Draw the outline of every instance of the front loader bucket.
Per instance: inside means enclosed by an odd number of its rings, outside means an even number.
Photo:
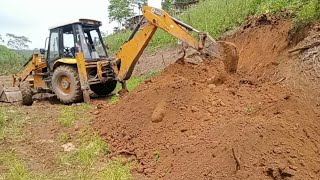
[[[0,81],[0,102],[5,102],[10,103],[22,101],[22,95],[20,89],[17,87],[15,87],[5,88],[3,84],[2,85]]]

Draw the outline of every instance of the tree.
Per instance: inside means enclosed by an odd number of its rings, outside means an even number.
[[[0,44],[4,43],[4,41],[1,34],[0,35]]]
[[[148,4],[148,0],[130,0],[130,4],[135,5],[136,5],[140,6]]]
[[[17,36],[13,34],[9,33],[6,34],[6,35],[9,39],[7,43],[7,46],[13,49],[15,49],[20,50],[29,48],[29,45],[27,44],[31,43],[31,42],[28,37],[22,36]]]
[[[185,8],[186,8],[193,4],[199,3],[199,0],[175,0],[175,7],[176,9],[180,9],[185,10]]]
[[[316,19],[320,19],[320,10],[319,12],[320,6],[320,1],[316,1],[315,10],[316,8]]]
[[[134,15],[138,15],[136,14],[140,15],[141,14],[141,10],[143,6],[143,5],[147,5],[148,4],[148,0],[130,0],[131,14]],[[136,12],[137,10],[138,12],[138,13]]]
[[[112,21],[117,21],[119,25],[120,28],[123,22],[124,21],[132,15],[132,12],[130,8],[130,1],[128,0],[109,0],[110,4],[108,8],[109,14],[109,19]]]
[[[172,10],[172,5],[174,0],[162,0],[162,4],[161,2],[162,8],[164,10],[170,12],[171,8]]]
[[[102,32],[101,30],[101,35],[103,38],[107,37],[107,33],[106,32]]]

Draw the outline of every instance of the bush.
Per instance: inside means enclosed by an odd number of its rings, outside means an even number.
[[[6,47],[2,45],[0,45],[0,75],[6,75],[16,73],[19,71],[22,66],[26,61],[26,57],[17,53],[13,50],[9,49]]]

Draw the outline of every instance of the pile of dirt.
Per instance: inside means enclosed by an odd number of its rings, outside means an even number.
[[[116,105],[99,107],[101,112],[96,118],[94,126],[110,145],[114,155],[120,155],[129,156],[138,162],[134,170],[138,179],[256,179],[285,179],[291,177],[295,179],[317,179],[320,175],[320,122],[319,103],[309,103],[300,91],[291,86],[286,78],[285,64],[293,60],[288,54],[288,34],[291,27],[291,20],[273,17],[271,22],[268,16],[251,26],[245,26],[225,40],[236,43],[240,53],[239,70],[237,74],[231,75],[225,74],[222,62],[208,61],[198,65],[188,64],[172,64],[160,74],[146,81],[133,92],[124,97]]]

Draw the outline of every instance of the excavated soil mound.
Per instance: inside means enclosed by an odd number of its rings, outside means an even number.
[[[242,28],[226,40],[236,43],[240,53],[239,70],[236,75],[229,75],[224,72],[222,63],[215,61],[206,61],[200,65],[184,64],[172,64],[160,74],[146,81],[133,92],[124,97],[115,105],[103,107],[94,124],[95,127],[110,145],[114,155],[121,155],[128,156],[137,161],[134,171],[138,179],[288,179],[320,179],[320,127],[319,104],[315,102],[310,103],[305,96],[302,96],[301,91],[289,86],[279,68],[283,62],[287,62],[291,59],[288,54],[288,33],[291,27],[291,21],[268,16],[252,20]]]

